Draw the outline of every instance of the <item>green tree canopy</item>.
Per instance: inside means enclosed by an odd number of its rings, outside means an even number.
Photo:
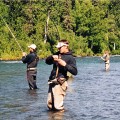
[[[28,52],[27,46],[32,43],[36,44],[38,48],[38,54],[40,58],[44,58],[51,54],[55,52],[56,50],[55,46],[60,39],[67,39],[70,43],[70,47],[74,53],[75,56],[89,56],[93,55],[102,54],[104,50],[109,50],[113,54],[120,54],[120,24],[120,5],[119,7],[120,0],[46,0],[6,0],[2,0],[0,3],[0,59],[21,59],[21,51],[19,47],[9,30],[6,26],[4,22],[5,21],[11,30],[23,50]]]

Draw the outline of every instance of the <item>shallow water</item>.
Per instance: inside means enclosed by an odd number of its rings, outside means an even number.
[[[120,118],[120,56],[112,56],[110,63],[111,63],[109,72],[105,72],[104,68],[104,64],[102,60],[98,57],[94,57],[76,58],[78,69],[78,75],[68,81],[69,85],[68,91],[64,101],[65,112],[54,112],[48,111],[46,104],[48,87],[47,82],[52,66],[46,65],[43,60],[40,60],[38,67],[37,84],[39,89],[35,91],[29,90],[28,85],[26,79],[26,66],[19,61],[0,61],[0,120],[119,120]]]

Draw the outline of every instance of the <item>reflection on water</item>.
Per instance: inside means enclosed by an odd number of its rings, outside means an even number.
[[[40,88],[36,90],[29,90],[26,78],[26,66],[20,62],[15,61],[7,61],[9,62],[0,61],[0,120],[119,120],[120,114],[120,80],[119,82],[120,74],[120,57],[114,56],[116,57],[111,57],[111,64],[109,72],[105,72],[104,68],[104,64],[99,57],[77,58],[78,75],[68,80],[69,88],[68,86],[67,94],[64,101],[65,111],[61,112],[49,111],[46,104],[47,98],[48,87],[47,82],[52,66],[45,65],[44,61],[40,61],[38,67],[37,86]]]
[[[63,118],[64,112],[54,111],[48,111],[48,120],[62,120]]]
[[[27,95],[28,94],[34,97],[35,99],[38,95],[37,94],[37,90],[32,90],[28,89]]]

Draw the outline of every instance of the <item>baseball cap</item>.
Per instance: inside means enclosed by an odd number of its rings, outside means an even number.
[[[63,46],[70,46],[66,43],[62,42],[58,42],[57,46],[55,47],[59,48]]]
[[[36,49],[36,45],[34,44],[32,44],[28,46],[29,48]]]

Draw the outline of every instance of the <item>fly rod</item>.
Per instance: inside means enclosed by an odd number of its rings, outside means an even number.
[[[5,21],[1,15],[1,17],[2,19],[8,29],[15,40],[21,51],[23,52],[23,51],[20,45],[16,39],[16,38],[12,32],[8,25]]]

